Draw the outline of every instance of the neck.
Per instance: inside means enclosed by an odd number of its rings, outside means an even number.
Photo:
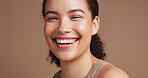
[[[88,52],[84,54],[80,57],[71,61],[63,62],[61,62],[61,70],[62,68],[61,77],[64,78],[84,78],[93,66],[96,62],[98,60],[93,56],[92,56],[90,52]]]

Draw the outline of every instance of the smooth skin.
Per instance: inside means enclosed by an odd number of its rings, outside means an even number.
[[[87,6],[87,2],[84,0],[48,0],[46,4],[45,11],[46,15],[45,17],[45,21],[44,30],[45,38],[49,47],[54,54],[59,60],[60,58],[61,68],[62,70],[60,74],[61,76],[61,78],[84,78],[86,75],[99,59],[95,58],[91,53],[90,50],[90,46],[91,36],[97,33],[99,26],[100,20],[98,16],[96,16],[93,20],[91,14],[91,13]],[[106,65],[98,76],[97,78],[128,78],[127,74],[123,71],[120,69],[111,65]],[[64,48],[58,47],[53,39],[56,37],[75,37],[79,39],[77,42],[75,42],[73,46],[66,48]]]

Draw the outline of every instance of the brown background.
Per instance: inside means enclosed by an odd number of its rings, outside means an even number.
[[[41,14],[41,6],[42,0],[0,0],[0,78],[51,78],[54,73],[59,69],[54,66],[55,65],[50,65],[50,64],[47,60],[46,62],[46,58],[48,55],[48,48],[44,39],[43,28],[43,20]],[[148,72],[148,60],[147,62],[148,56],[148,40],[148,4],[148,0],[99,0],[100,2],[101,10],[100,14],[101,22],[101,27],[99,33],[103,40],[105,44],[105,49],[108,56],[107,59],[110,62],[126,71],[130,76],[132,78],[148,78],[147,74]]]

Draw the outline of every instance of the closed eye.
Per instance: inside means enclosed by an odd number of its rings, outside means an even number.
[[[54,20],[58,20],[58,18],[56,17],[50,17],[46,20],[50,21]]]
[[[71,17],[71,19],[77,19],[82,17],[79,16],[75,16]]]

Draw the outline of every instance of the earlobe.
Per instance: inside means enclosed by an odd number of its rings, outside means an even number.
[[[94,20],[93,18],[92,27],[92,35],[94,35],[98,32],[100,24],[100,20],[98,16],[95,16]]]

